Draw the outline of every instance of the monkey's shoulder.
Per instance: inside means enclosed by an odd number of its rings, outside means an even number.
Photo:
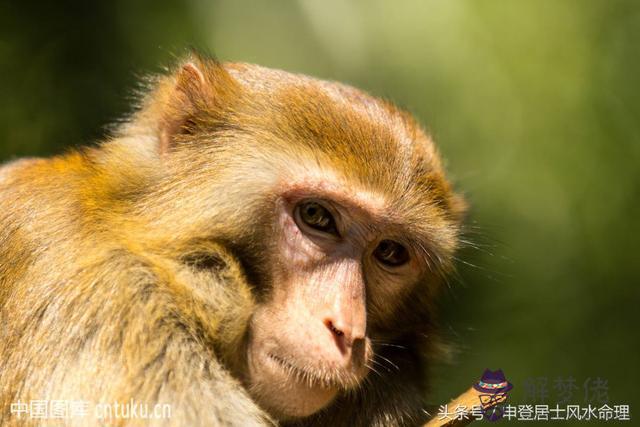
[[[22,158],[11,160],[3,164],[0,164],[0,189],[4,186],[12,184],[17,179],[29,168],[35,165],[46,161],[45,159],[28,157],[26,158]]]

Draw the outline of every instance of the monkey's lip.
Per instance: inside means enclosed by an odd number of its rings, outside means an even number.
[[[320,388],[329,390],[334,389],[341,389],[348,388],[360,382],[354,375],[340,375],[337,371],[322,372],[307,368],[297,366],[288,360],[272,353],[266,353],[267,357],[272,365],[277,365],[278,368],[286,373],[290,374],[300,382],[305,384],[311,388]]]

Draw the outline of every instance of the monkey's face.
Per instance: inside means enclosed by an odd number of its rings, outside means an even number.
[[[306,181],[299,186],[289,184],[275,203],[274,256],[270,261],[272,292],[269,299],[255,313],[251,326],[248,358],[250,389],[262,405],[278,416],[284,418],[308,416],[329,404],[340,391],[358,386],[367,374],[372,364],[372,348],[367,320],[368,302],[373,301],[385,306],[390,315],[395,305],[394,301],[402,297],[422,273],[423,266],[413,249],[384,219],[384,204],[375,195],[351,190],[337,183],[333,186],[325,181],[318,185]]]
[[[215,236],[233,247],[241,257],[259,301],[249,323],[245,372],[242,354],[235,368],[255,400],[276,418],[287,419],[309,416],[327,406],[344,391],[359,387],[382,356],[378,341],[408,340],[416,352],[432,322],[432,303],[443,275],[447,272],[455,249],[462,206],[445,178],[435,146],[410,116],[385,102],[348,87],[244,64],[217,65],[203,73],[194,64],[185,66],[173,83],[178,86],[177,105],[166,114],[161,131],[161,145],[170,148],[165,160],[177,174],[159,188],[171,194],[173,188],[182,188],[180,203],[172,203],[172,198],[158,198],[170,204],[157,222],[174,231],[182,225],[181,235]]]

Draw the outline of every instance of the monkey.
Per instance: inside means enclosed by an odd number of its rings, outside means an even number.
[[[447,178],[435,143],[412,115],[390,103],[347,85],[244,63],[224,62],[192,52],[164,73],[151,78],[133,113],[99,143],[71,150],[53,157],[23,159],[5,164],[0,171],[0,425],[39,425],[39,421],[15,413],[15,403],[46,399],[88,402],[136,402],[171,405],[171,415],[164,419],[96,419],[93,412],[62,421],[68,425],[285,426],[413,426],[425,422],[429,366],[442,347],[437,330],[437,298],[453,270],[466,204]]]

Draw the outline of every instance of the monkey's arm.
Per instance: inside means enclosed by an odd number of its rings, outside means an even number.
[[[86,249],[82,256],[90,261],[74,271],[52,270],[36,272],[39,262],[34,260],[32,276],[42,280],[25,283],[18,280],[11,283],[12,290],[0,308],[7,339],[0,349],[0,419],[17,421],[10,411],[11,402],[47,399],[88,402],[90,411],[84,421],[95,424],[94,405],[132,402],[152,408],[157,404],[170,404],[171,418],[154,421],[161,425],[252,426],[273,425],[268,417],[253,401],[242,386],[221,363],[215,349],[218,338],[227,345],[245,330],[222,315],[234,316],[236,322],[247,322],[242,308],[249,308],[252,300],[243,300],[241,277],[228,268],[226,263],[215,272],[196,271],[193,266],[162,258],[138,257],[122,249],[99,254]],[[70,260],[79,254],[67,251]]]

